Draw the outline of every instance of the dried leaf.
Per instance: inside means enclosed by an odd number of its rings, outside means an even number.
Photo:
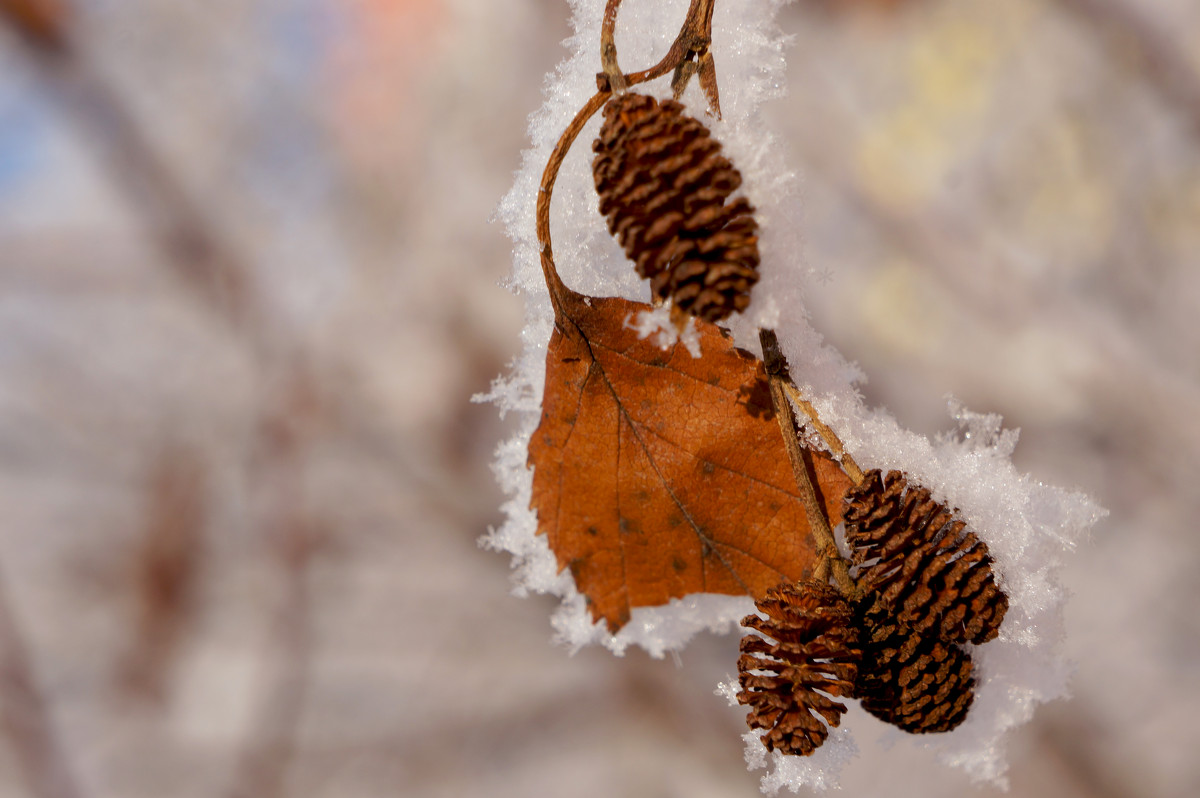
[[[529,445],[529,462],[534,468],[532,505],[538,512],[539,533],[546,534],[560,568],[569,568],[595,619],[604,618],[613,632],[628,621],[633,607],[660,605],[692,593],[747,594],[757,599],[780,582],[805,579],[816,559],[805,511],[774,415],[762,361],[733,345],[715,325],[697,321],[703,357],[694,359],[681,343],[664,351],[626,326],[626,320],[650,306],[616,298],[587,298],[569,293],[563,302],[566,319],[557,326],[549,344],[543,417]],[[833,526],[841,520],[841,500],[851,484],[833,460],[819,453],[814,458],[815,480]]]

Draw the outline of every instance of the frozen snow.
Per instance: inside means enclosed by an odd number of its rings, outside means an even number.
[[[708,123],[744,176],[743,190],[756,207],[761,229],[762,276],[748,310],[729,324],[738,345],[758,352],[758,326],[775,326],[797,384],[863,468],[900,469],[960,512],[993,551],[999,580],[1011,600],[1001,638],[974,650],[980,680],[975,705],[963,727],[950,734],[912,740],[978,780],[1004,785],[1004,733],[1029,718],[1037,705],[1064,695],[1067,669],[1060,658],[1063,595],[1056,576],[1064,557],[1104,511],[1084,495],[1039,483],[1017,472],[1010,460],[1018,432],[1003,429],[999,417],[974,414],[951,400],[950,411],[960,430],[932,441],[903,429],[886,410],[866,408],[855,385],[864,375],[824,342],[807,321],[804,293],[821,276],[804,262],[798,181],[756,115],[763,102],[783,96],[784,37],[773,22],[782,0],[731,0],[717,5],[713,43],[724,119]],[[551,621],[559,639],[574,648],[599,642],[617,654],[636,644],[657,657],[682,648],[697,631],[729,632],[754,605],[746,598],[694,594],[663,607],[635,609],[631,621],[615,636],[591,620],[568,572],[560,572],[529,507],[532,475],[526,464],[526,446],[539,420],[546,350],[554,319],[539,263],[534,207],[542,170],[560,132],[595,89],[603,0],[573,0],[575,35],[566,42],[571,54],[548,80],[545,105],[530,118],[531,146],[498,213],[514,243],[514,267],[510,287],[526,299],[524,350],[508,376],[497,381],[486,398],[521,417],[518,432],[498,448],[494,469],[508,496],[505,524],[489,533],[484,544],[513,554],[517,590],[556,594],[563,602]],[[583,293],[648,301],[648,289],[605,228],[592,186],[590,145],[599,126],[599,114],[585,128],[562,166],[552,204],[552,237],[559,271],[567,285]],[[617,41],[622,69],[633,72],[657,62],[677,34],[688,0],[625,0],[618,19]],[[848,730],[839,729],[812,758],[766,756],[754,733],[750,766],[770,768],[762,781],[763,791],[834,786],[834,774],[853,749]],[[693,115],[704,116],[705,98],[694,84],[683,97]],[[628,320],[648,334],[661,334],[670,324],[655,318]],[[669,97],[669,76],[636,89]]]
[[[630,315],[624,322],[627,327],[636,331],[640,339],[649,339],[657,346],[665,350],[680,342],[695,359],[702,356],[699,333],[694,317],[688,316],[682,330],[677,329],[671,318],[670,304]]]

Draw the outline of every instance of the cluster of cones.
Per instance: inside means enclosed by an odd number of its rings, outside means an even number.
[[[761,738],[767,749],[807,756],[827,739],[829,726],[837,726],[846,707],[834,698],[857,698],[870,714],[911,733],[944,732],[963,722],[974,698],[973,662],[966,646],[981,644],[996,637],[1009,603],[995,582],[987,547],[924,488],[910,488],[902,472],[893,471],[884,476],[876,469],[847,494],[844,517],[846,541],[858,571],[856,596],[846,597],[828,584],[811,581],[777,586],[756,604],[761,615],[749,615],[741,623],[755,632],[741,641],[739,702],[749,706],[748,725],[767,731]]]
[[[836,697],[857,698],[868,712],[911,733],[946,732],[963,722],[974,698],[973,664],[968,648],[995,638],[1007,609],[1008,597],[996,586],[987,547],[922,487],[909,488],[903,473],[875,471],[845,496],[845,538],[858,574],[854,596],[846,596],[827,584],[811,581],[777,586],[757,603],[760,615],[747,616],[741,623],[755,632],[741,642],[739,702],[750,706],[749,726],[767,731],[761,739],[769,749],[805,756],[821,745],[846,709]],[[593,177],[608,226],[657,297],[698,318],[715,323],[747,308],[759,265],[757,223],[747,199],[731,197],[743,180],[703,122],[687,115],[679,103],[630,92],[613,96],[604,107],[604,121],[594,145]]]

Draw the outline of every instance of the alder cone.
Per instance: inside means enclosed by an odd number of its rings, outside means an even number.
[[[865,710],[880,719],[911,733],[937,733],[953,730],[966,718],[974,698],[973,664],[970,655],[957,645],[916,632],[881,615],[868,613],[864,620],[865,638],[855,693]]]
[[[751,707],[746,720],[751,728],[768,730],[760,737],[766,748],[788,754],[809,755],[827,739],[829,726],[837,726],[846,707],[830,696],[853,696],[860,655],[859,631],[853,609],[838,592],[826,584],[806,580],[797,584],[786,583],[768,591],[756,604],[766,618],[753,614],[742,619],[742,625],[759,633],[745,636],[740,643],[738,702]]]
[[[600,200],[600,212],[608,218],[609,232],[615,235],[641,276],[650,279],[653,294],[702,319],[717,322],[748,307],[750,290],[758,278],[757,226],[750,203],[742,197],[726,202],[743,180],[702,122],[686,114],[680,103],[627,92],[610,99],[604,109],[604,122],[594,145],[593,175]]]
[[[916,633],[931,634],[949,642],[980,644],[996,637],[1008,607],[1008,596],[996,585],[987,546],[923,487],[909,489],[904,474],[895,470],[882,477],[877,469],[867,473],[863,482],[847,493],[844,513],[846,537],[854,563],[862,567],[859,578],[874,606],[871,611],[878,615],[893,614],[897,621]]]

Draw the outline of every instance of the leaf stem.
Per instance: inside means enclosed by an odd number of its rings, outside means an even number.
[[[774,330],[764,329],[759,332],[773,405],[798,488],[805,505],[810,528],[815,541],[819,560],[813,576],[820,581],[827,580],[831,570],[840,591],[848,597],[855,594],[856,586],[849,574],[849,565],[838,551],[835,539],[826,514],[816,493],[811,452],[800,445],[796,432],[796,418],[785,387],[792,382]]]

